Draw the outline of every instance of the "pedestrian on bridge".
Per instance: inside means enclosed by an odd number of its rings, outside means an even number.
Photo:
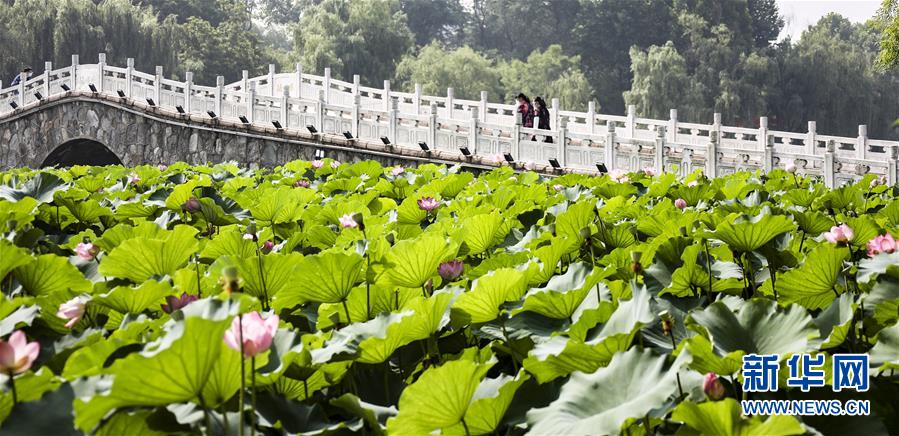
[[[550,115],[546,103],[542,97],[539,96],[534,98],[534,117],[536,117],[538,121],[537,129],[550,130]],[[544,142],[553,143],[551,135],[545,136]]]
[[[527,96],[521,93],[517,97],[518,105],[517,112],[522,114],[522,123],[523,127],[533,128],[533,107],[530,100]]]
[[[20,74],[15,77],[11,83],[11,86],[18,86],[21,82],[26,81],[30,79],[32,75],[32,67],[25,67]]]

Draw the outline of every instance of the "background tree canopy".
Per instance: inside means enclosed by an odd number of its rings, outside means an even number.
[[[509,101],[520,92],[559,99],[564,109],[584,110],[591,99],[606,113],[623,114],[627,104],[635,104],[641,116],[665,118],[676,107],[681,121],[711,122],[713,112],[721,112],[726,123],[756,127],[760,116],[769,116],[772,128],[803,131],[808,120],[816,120],[821,133],[855,136],[858,124],[868,124],[871,137],[898,138],[891,126],[899,114],[899,0],[883,0],[881,11],[866,24],[854,24],[837,15],[828,15],[804,32],[799,40],[776,41],[784,23],[775,0],[551,0],[532,1],[490,0],[143,0],[5,0],[0,7],[0,80],[8,83],[25,64],[39,72],[45,59],[66,66],[72,53],[80,54],[84,62],[95,62],[97,53],[106,52],[110,63],[124,65],[126,57],[134,57],[138,68],[148,71],[161,64],[168,75],[181,79],[190,70],[198,83],[213,83],[217,74],[236,81],[244,68],[254,75],[265,72],[270,62],[290,70],[297,61],[308,71],[320,74],[329,66],[335,78],[349,80],[358,73],[366,85],[380,87],[383,80],[394,80],[393,89],[411,90],[419,82],[426,93],[443,94],[452,86],[458,98],[476,99],[486,90],[491,101]]]

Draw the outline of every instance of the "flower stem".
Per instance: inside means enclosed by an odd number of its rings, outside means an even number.
[[[255,355],[251,359],[251,389],[253,412],[252,410],[251,436],[255,435],[256,415],[257,404],[256,400],[257,396],[256,397],[255,370]]]
[[[466,436],[470,436],[471,434],[469,429],[463,417],[461,420],[465,433]]]
[[[341,301],[347,318],[347,324],[351,324],[352,323],[346,300],[347,299],[345,299]]]
[[[263,310],[268,310],[268,304],[267,289],[265,277],[265,272],[263,266],[263,256],[260,249],[259,250],[258,245],[256,249],[257,253],[258,265],[260,272],[260,276],[262,287],[263,294],[263,298],[262,302]]]
[[[8,374],[10,382],[12,397],[13,404],[17,404],[17,393],[15,385],[14,376],[14,375],[11,369]]]
[[[241,384],[239,394],[239,413],[238,432],[239,436],[243,436],[244,432],[244,426],[245,384],[245,366],[244,347],[242,323],[242,316],[238,315],[239,324],[240,352],[241,354],[240,359],[240,382]]]

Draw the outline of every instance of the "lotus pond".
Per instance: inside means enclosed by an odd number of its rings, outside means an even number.
[[[815,180],[777,170],[767,175],[744,173],[709,180],[697,172],[679,180],[672,174],[639,173],[549,178],[502,168],[478,176],[453,168],[425,165],[416,169],[384,168],[374,162],[344,164],[329,160],[289,163],[274,169],[249,170],[230,164],[15,170],[0,173],[0,379],[0,431],[12,434],[398,434],[506,435],[527,434],[899,434],[899,250],[899,190],[871,176],[831,191]],[[786,386],[788,359],[803,352],[830,360],[844,352],[870,355],[869,390],[834,392],[831,370],[809,392]],[[870,401],[871,416],[748,416],[741,413],[739,399],[858,399]],[[744,392],[741,359],[748,354],[778,354],[780,390],[768,393]]]

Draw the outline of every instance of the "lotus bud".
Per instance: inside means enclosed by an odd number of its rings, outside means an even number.
[[[654,177],[656,174],[655,169],[651,167],[644,167],[643,170],[644,175],[648,177]]]
[[[260,248],[261,251],[266,254],[272,251],[274,247],[274,244],[272,240],[266,240],[262,245]]]
[[[94,260],[99,253],[101,248],[90,242],[89,238],[85,238],[85,242],[79,243],[74,250],[76,254],[80,257],[85,260],[90,261]]]
[[[333,169],[337,169],[342,164],[338,161],[333,161],[330,163],[330,167]]]
[[[455,280],[460,277],[463,272],[464,268],[464,263],[460,260],[457,259],[441,263],[438,268],[438,272],[441,277],[444,281],[450,282]]]
[[[797,170],[797,166],[793,160],[785,165],[785,171],[791,174],[795,174]]]
[[[163,172],[165,172],[168,168],[168,166],[164,164],[159,164],[158,166],[157,164],[157,169]]]
[[[309,181],[304,179],[299,179],[301,180],[297,180],[294,184],[294,187],[310,188],[310,183]]]
[[[195,213],[201,211],[201,204],[199,200],[195,197],[190,197],[182,206],[182,210],[189,213]]]
[[[338,220],[341,227],[346,229],[357,228],[358,224],[352,215],[347,214],[342,216]]]
[[[725,397],[725,388],[719,377],[715,373],[711,372],[705,375],[703,381],[703,390],[710,400],[717,401]]]
[[[676,207],[681,210],[686,209],[687,205],[686,201],[682,198],[677,198],[674,203],[675,207]]]
[[[427,212],[431,212],[436,209],[440,206],[440,202],[432,197],[424,197],[416,201],[420,209]]]
[[[825,232],[822,236],[830,243],[841,245],[847,245],[854,237],[854,231],[847,224],[842,224],[838,226],[833,226],[829,232]]]
[[[236,292],[240,292],[241,288],[241,284],[236,267],[230,266],[223,269],[219,282],[222,287],[224,291],[230,294]]]
[[[181,297],[169,296],[166,297],[166,304],[161,304],[161,308],[165,313],[170,314],[176,311],[181,309],[186,306],[190,303],[198,300],[197,296],[188,294],[186,293],[182,293]]]
[[[397,177],[405,173],[405,169],[401,166],[397,166],[393,168],[392,167],[391,174],[393,177]]]
[[[699,185],[699,182],[696,180],[694,180],[689,182],[685,185],[688,187],[695,187]]]
[[[311,167],[316,170],[321,168],[324,166],[324,162],[322,160],[318,160],[318,159],[311,162]]]
[[[269,349],[271,345],[278,328],[279,318],[277,315],[272,315],[264,320],[258,312],[252,312],[233,319],[230,329],[225,332],[224,337],[224,341],[228,346],[236,351],[243,353],[243,357],[252,357]]]
[[[642,273],[643,269],[640,260],[641,256],[641,252],[635,251],[631,251],[631,258],[632,262],[631,267],[632,272],[638,275]]]
[[[674,320],[670,313],[666,310],[659,313],[659,317],[661,321],[662,330],[665,335],[670,335],[673,328]]]
[[[79,295],[60,305],[57,313],[57,317],[67,320],[65,327],[71,329],[83,316],[86,310],[86,304],[90,299],[90,297],[85,295]]]
[[[556,184],[552,186],[555,191],[561,191],[565,189],[564,185],[559,184]]]

